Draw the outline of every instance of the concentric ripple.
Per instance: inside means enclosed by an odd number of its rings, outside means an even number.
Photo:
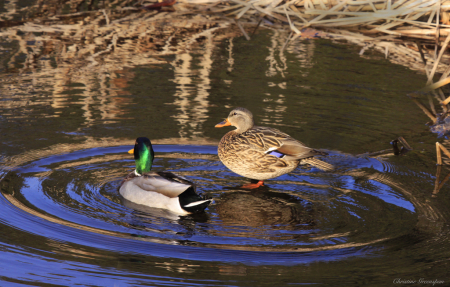
[[[354,256],[368,256],[383,248],[384,243],[402,237],[416,228],[419,214],[428,208],[417,201],[406,188],[385,173],[386,165],[382,160],[333,154],[327,159],[331,164],[339,162],[339,168],[331,173],[304,166],[291,173],[267,182],[267,186],[251,191],[238,188],[247,180],[226,169],[218,159],[216,147],[187,145],[155,145],[156,158],[153,169],[173,171],[190,179],[198,184],[198,191],[213,198],[214,202],[204,213],[182,217],[168,211],[137,205],[122,199],[118,192],[121,180],[134,166],[133,157],[126,153],[130,146],[117,141],[118,147],[100,143],[96,148],[71,147],[54,154],[49,150],[38,152],[42,157],[26,155],[9,160],[11,166],[3,168],[4,176],[0,183],[3,196],[0,204],[5,216],[1,218],[4,224],[34,235],[43,236],[57,242],[87,246],[120,253],[212,261],[269,264],[295,264],[305,262],[334,260]],[[391,172],[396,167],[388,166]]]

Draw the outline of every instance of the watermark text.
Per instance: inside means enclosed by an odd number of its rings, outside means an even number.
[[[426,278],[413,279],[395,278],[393,281],[394,284],[425,284],[434,286],[440,284],[444,284],[445,282],[444,280],[438,279],[424,279]]]

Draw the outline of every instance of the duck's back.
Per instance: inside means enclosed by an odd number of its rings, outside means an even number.
[[[268,154],[271,150],[275,150],[282,145],[279,139],[290,138],[288,135],[277,130],[263,127],[253,127],[253,128],[241,134],[231,131],[224,135],[219,144],[218,149],[218,154],[220,159],[229,169],[238,174],[252,179],[263,180],[275,177],[293,170],[298,166],[299,160],[287,161],[274,155]]]

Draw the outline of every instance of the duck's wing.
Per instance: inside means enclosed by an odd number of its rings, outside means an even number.
[[[171,172],[165,171],[159,171],[161,172],[157,172],[157,174],[169,180],[181,183],[188,185],[193,186],[195,191],[196,186],[195,183],[182,176],[175,174]]]
[[[182,177],[176,175],[170,172],[151,172],[142,174],[141,176],[135,176],[127,180],[132,180],[134,184],[143,190],[151,192],[156,192],[164,195],[168,197],[173,198],[178,196],[185,191],[191,187],[195,190],[195,184]]]
[[[317,155],[327,155],[327,153],[315,150],[306,146],[301,142],[282,132],[274,128],[256,126],[245,133],[247,138],[253,147],[256,147],[264,152],[289,161],[292,160],[299,160],[311,157]]]

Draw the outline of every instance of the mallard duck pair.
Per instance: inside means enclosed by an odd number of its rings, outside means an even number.
[[[248,110],[244,108],[238,107],[231,111],[228,117],[222,122],[214,127],[234,126],[236,129],[225,134],[220,141],[218,148],[218,154],[220,159],[229,169],[238,174],[251,179],[256,182],[242,186],[245,188],[256,188],[264,184],[264,180],[276,177],[290,172],[296,168],[301,162],[310,164],[327,171],[334,168],[332,165],[314,158],[319,155],[327,155],[327,153],[323,152],[307,147],[303,143],[280,131],[274,128],[255,126],[252,113]]]
[[[233,126],[237,128],[225,134],[218,145],[218,154],[220,159],[229,169],[238,174],[258,182],[242,186],[246,188],[256,188],[264,184],[264,180],[276,177],[292,171],[302,162],[311,164],[323,170],[332,170],[334,166],[312,157],[319,155],[327,155],[327,153],[309,148],[299,141],[276,129],[267,127],[255,126],[252,113],[244,108],[236,108],[230,112],[229,116],[215,127]],[[186,214],[203,211],[213,200],[204,198],[195,193],[195,184],[182,177],[169,172],[150,172],[154,156],[152,147],[149,138],[137,138],[133,151],[136,165],[136,170],[130,173],[122,182],[119,191],[124,198],[135,203],[149,206],[168,209],[179,214]]]
[[[195,184],[183,177],[174,174],[170,172],[150,172],[154,157],[154,152],[150,140],[144,137],[140,137],[136,139],[134,148],[128,152],[134,154],[136,169],[127,175],[120,185],[119,192],[123,197],[131,202],[152,207],[167,209],[175,213],[182,215],[203,211],[213,200],[207,199],[197,194]]]

